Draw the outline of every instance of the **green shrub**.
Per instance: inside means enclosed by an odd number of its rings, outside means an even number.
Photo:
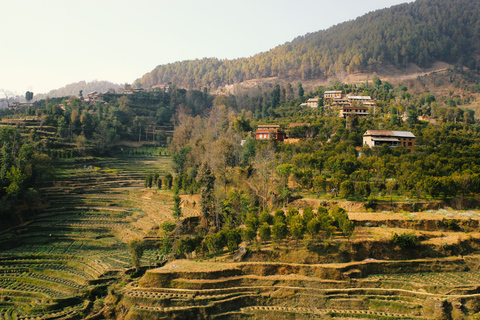
[[[443,218],[442,220],[442,224],[449,230],[453,230],[452,231],[460,229],[459,228],[457,222],[453,220]]]
[[[263,242],[268,241],[270,240],[271,236],[271,232],[270,225],[267,223],[265,222],[260,226],[259,231],[259,236],[260,238]]]
[[[170,221],[166,221],[161,225],[161,229],[165,231],[166,233],[170,233],[171,232],[175,229],[176,225],[175,223]]]
[[[253,229],[249,227],[248,227],[242,231],[242,239],[245,241],[250,243],[255,239],[256,235],[256,230]]]
[[[340,197],[344,198],[348,198],[354,196],[354,185],[352,181],[350,180],[344,180],[340,185],[340,191],[339,193]]]
[[[267,211],[263,211],[259,218],[259,223],[261,224],[266,223],[270,225],[274,224],[273,223],[273,216]]]
[[[221,233],[220,232],[216,233],[208,234],[204,239],[205,244],[210,254],[214,254],[216,255],[219,251],[223,249],[224,245],[223,237]]]
[[[298,215],[299,215],[299,211],[297,209],[293,208],[289,208],[287,212],[286,217],[287,225],[291,226],[291,222],[292,218]]]
[[[415,247],[419,244],[419,240],[417,236],[415,234],[411,233],[405,233],[399,234],[395,233],[392,237],[392,242],[396,245],[400,246],[402,249]]]
[[[293,238],[297,241],[303,237],[305,230],[303,219],[300,215],[296,215],[291,218],[290,225],[290,232]]]
[[[241,233],[241,229],[240,228],[236,228],[227,231],[226,236],[227,246],[229,251],[233,251],[237,250],[242,240]]]
[[[284,221],[283,222],[281,218],[276,218],[273,225],[272,230],[273,239],[276,241],[283,240],[287,236],[287,232],[288,232],[287,226]]]
[[[375,210],[377,206],[378,202],[376,199],[371,200],[367,201],[364,205],[367,210],[370,209]]]
[[[277,209],[274,214],[274,221],[277,220],[282,221],[284,224],[286,221],[286,217],[284,211],[281,209]]]
[[[314,215],[313,208],[311,207],[305,207],[303,210],[303,218],[305,226],[313,219],[315,218],[315,213]]]
[[[313,237],[317,235],[321,229],[321,224],[319,220],[315,219],[311,219],[307,224],[307,230],[309,234]]]
[[[142,241],[138,239],[133,239],[135,240],[130,241],[128,245],[129,251],[130,251],[132,264],[135,268],[137,272],[140,268],[141,264],[141,259],[143,255],[144,251],[144,245]]]
[[[249,212],[245,221],[245,226],[252,229],[256,232],[258,230],[259,224],[259,220],[257,214],[254,212]]]

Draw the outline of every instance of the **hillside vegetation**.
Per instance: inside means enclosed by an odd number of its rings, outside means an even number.
[[[478,36],[478,5],[473,1],[424,1],[378,11],[328,30],[305,36],[253,58],[225,61],[206,59],[158,67],[155,80],[145,86],[172,81],[168,86],[125,94],[110,94],[51,98],[0,111],[0,202],[0,290],[0,319],[340,319],[480,319],[480,255],[480,121],[475,113],[480,85],[474,60]],[[303,85],[312,78],[374,69],[388,63],[400,68],[412,63],[426,66],[439,59],[458,64],[403,82],[391,83],[376,76],[358,84],[335,82],[310,89]],[[407,131],[411,144],[365,146],[362,137],[367,130]],[[212,95],[208,88],[252,78],[269,76],[287,77],[286,82],[254,84],[227,95]],[[334,90],[353,96],[350,106],[363,110],[340,116],[343,106],[323,99],[325,91]],[[276,125],[292,139],[287,143],[255,135],[260,125]],[[318,107],[307,106],[308,98],[318,98]]]
[[[351,21],[334,26],[326,30],[307,34],[266,52],[251,57],[231,60],[221,60],[214,58],[208,58],[184,61],[159,66],[136,81],[136,85],[145,87],[172,82],[182,87],[191,88],[207,87],[212,89],[229,84],[239,83],[247,80],[272,77],[278,77],[293,80],[305,80],[331,77],[335,75],[365,71],[375,71],[383,65],[390,64],[400,69],[405,69],[410,62],[422,67],[430,67],[434,61],[442,61],[467,67],[471,69],[479,69],[477,64],[479,45],[477,40],[480,35],[480,4],[473,0],[452,1],[446,0],[418,0],[413,3],[404,4],[370,13]]]

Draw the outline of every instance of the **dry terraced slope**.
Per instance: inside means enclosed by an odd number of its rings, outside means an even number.
[[[169,263],[162,268],[148,271],[138,284],[133,284],[124,289],[122,303],[127,311],[126,319],[171,319],[176,317],[180,319],[201,318],[224,319],[324,319],[326,315],[333,318],[386,319],[435,319],[451,317],[455,319],[478,312],[480,308],[480,296],[477,292],[480,284],[480,272],[476,270],[480,261],[478,255],[466,258],[425,259],[406,261],[368,261],[340,264],[313,265],[277,263],[221,263],[178,260]]]
[[[281,251],[290,250],[288,255],[268,261],[268,253],[274,252],[269,243],[262,247],[264,257],[234,264],[229,253],[211,260],[175,260],[156,270],[152,268],[165,260],[158,250],[148,249],[142,259],[142,265],[152,267],[140,280],[118,285],[110,294],[114,316],[120,319],[189,319],[193,318],[232,319],[321,319],[325,318],[348,319],[429,319],[469,317],[480,311],[480,257],[476,255],[480,236],[478,232],[479,212],[437,209],[421,212],[350,212],[357,226],[354,237],[349,242],[337,233],[330,246],[368,247],[373,258],[341,263],[328,256],[309,261],[301,256],[301,244],[286,242],[279,245]],[[81,164],[65,163],[60,166],[57,185],[43,188],[51,203],[35,220],[1,234],[0,269],[0,319],[81,319],[100,310],[109,285],[120,279],[131,266],[130,259],[125,243],[134,238],[156,239],[155,227],[171,217],[171,195],[143,189],[143,179],[147,172],[166,172],[169,167],[167,158],[127,158],[100,159],[93,163]],[[431,258],[420,258],[429,251],[422,251],[415,257],[387,245],[392,234],[404,231],[416,233],[431,251]],[[458,230],[447,230],[444,218],[456,221]],[[464,255],[452,257],[456,249]],[[195,215],[193,208],[188,214]]]
[[[350,261],[359,254],[350,253],[349,262],[339,263],[343,253],[334,253],[314,259],[302,256],[302,251],[308,251],[294,241],[277,244],[279,249],[272,249],[269,242],[263,245],[260,253],[254,253],[244,262],[233,262],[232,256],[226,253],[216,258],[199,257],[195,260],[174,260],[160,268],[150,270],[137,282],[133,282],[116,294],[122,298],[117,306],[118,316],[127,319],[189,319],[193,318],[222,319],[373,319],[473,319],[480,310],[480,257],[478,253],[480,238],[477,227],[480,219],[478,210],[460,211],[449,209],[437,209],[420,212],[352,212],[349,217],[355,220],[357,227],[354,236],[349,242],[339,234],[335,235],[330,247],[347,247],[362,253],[360,261]],[[391,235],[403,232],[413,232],[423,240],[420,247],[412,249],[402,249],[391,244]],[[458,227],[454,230],[449,230],[447,221],[454,221]],[[274,251],[288,252],[283,255],[273,255]],[[452,252],[461,252],[463,256],[453,256]]]

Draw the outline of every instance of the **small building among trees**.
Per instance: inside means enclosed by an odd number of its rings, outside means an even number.
[[[375,108],[376,104],[370,96],[357,96],[351,95],[345,96],[342,91],[324,91],[324,99],[328,105],[333,106],[339,106],[340,111],[339,116],[346,118],[347,116],[355,114],[359,116],[365,116],[369,115],[369,107]]]
[[[261,140],[267,140],[274,139],[272,140],[282,141],[285,139],[286,135],[284,131],[280,125],[258,125],[256,132],[256,139]]]
[[[313,109],[317,109],[318,107],[319,98],[317,97],[313,98],[308,99],[306,104]]]
[[[84,100],[90,103],[104,102],[103,98],[103,94],[96,91],[95,91],[88,93],[86,100],[85,98]]]
[[[400,131],[378,130],[367,130],[363,136],[363,145],[371,147],[377,146],[381,146],[385,144],[389,145],[391,147],[397,147],[402,146],[414,152],[415,140],[416,137],[411,132],[407,131]]]
[[[325,91],[324,94],[324,100],[331,99],[339,99],[343,98],[343,91]]]
[[[348,116],[352,115],[363,116],[368,116],[369,114],[369,108],[361,105],[352,106],[350,105],[345,105],[340,108],[340,111],[339,116],[345,118]]]

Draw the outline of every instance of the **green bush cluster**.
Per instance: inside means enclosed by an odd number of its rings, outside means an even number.
[[[392,242],[396,245],[400,246],[403,249],[412,248],[416,247],[419,243],[420,242],[418,238],[415,234],[411,233],[403,233],[399,234],[395,233],[392,237]]]

